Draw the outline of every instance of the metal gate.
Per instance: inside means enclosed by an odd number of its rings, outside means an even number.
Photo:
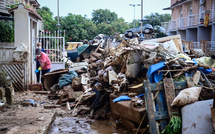
[[[11,62],[13,63],[0,63],[0,71],[1,71],[8,75],[10,78],[12,82],[13,88],[14,86],[15,91],[25,91],[27,88],[27,63],[17,63]]]
[[[39,41],[42,45],[42,48],[45,49],[46,53],[49,57],[52,63],[51,70],[52,71],[59,69],[65,69],[65,60],[64,62],[65,56],[65,30],[64,32],[60,31],[55,31],[54,34],[49,32],[42,33],[38,36],[37,41],[38,43]]]

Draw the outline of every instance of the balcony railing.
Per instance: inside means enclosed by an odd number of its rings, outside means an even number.
[[[183,29],[187,27],[187,17],[182,18],[178,19],[179,23],[179,24],[178,28],[181,29]]]
[[[214,19],[215,15],[214,17],[214,9],[212,10],[210,10],[209,17],[209,23],[212,23]],[[205,15],[206,11],[204,11],[200,13],[199,22],[198,24],[202,24],[200,21],[200,19],[205,19]],[[203,24],[204,24],[204,23],[203,22]]]
[[[177,28],[177,20],[171,20],[169,23],[169,30],[176,30]]]
[[[169,22],[164,22],[163,25],[165,24],[165,29],[172,30],[183,29],[189,27],[197,26],[201,24],[204,24],[205,15],[205,11],[203,12],[199,13],[201,14],[196,14],[190,15],[187,17],[182,18],[174,20],[172,20]],[[209,23],[215,22],[215,9],[211,9],[213,10],[210,10],[209,19]],[[203,20],[203,22],[200,21],[201,17]],[[169,25],[168,28],[167,27],[166,29],[167,25]]]
[[[205,52],[207,56],[215,55],[215,41],[207,41],[205,44]]]
[[[203,49],[202,44],[201,46],[200,42],[191,42],[190,45],[190,49]]]
[[[188,19],[187,27],[197,26],[199,21],[199,15],[197,14],[192,14],[194,15],[190,15],[189,14]]]
[[[212,22],[215,22],[215,8],[211,10],[211,15],[212,13],[211,17],[212,15],[212,20],[211,18]]]
[[[163,22],[161,23],[161,27],[163,27],[166,31],[167,33],[169,30],[169,23],[171,22]]]
[[[15,0],[0,0],[0,9],[7,10],[9,6],[14,4],[15,2]]]

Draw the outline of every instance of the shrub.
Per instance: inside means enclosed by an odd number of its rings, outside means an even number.
[[[5,21],[0,20],[0,42],[6,42],[10,43],[14,42],[14,27],[12,26],[13,25]]]

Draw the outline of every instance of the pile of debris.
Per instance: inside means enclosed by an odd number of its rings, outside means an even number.
[[[141,42],[138,35],[132,34],[132,36],[115,34],[115,35],[107,38],[106,36],[99,35],[99,38],[95,38],[92,45],[83,45],[83,48],[79,48],[78,50],[84,59],[78,63],[71,63],[69,70],[60,70],[46,74],[45,77],[45,85],[46,89],[52,91],[49,95],[49,99],[59,99],[57,105],[66,106],[73,116],[80,115],[84,116],[88,115],[92,118],[101,119],[110,119],[114,126],[118,127],[120,123],[128,129],[134,132],[147,131],[147,126],[150,122],[148,105],[149,105],[148,99],[146,93],[150,90],[147,90],[150,85],[155,83],[165,85],[166,78],[170,79],[174,82],[182,82],[186,81],[188,91],[192,94],[196,93],[195,99],[182,104],[180,104],[180,96],[184,99],[185,95],[172,96],[171,104],[176,96],[177,99],[171,106],[182,106],[199,100],[211,99],[213,98],[214,80],[207,77],[206,74],[211,72],[210,68],[215,67],[214,64],[207,64],[208,60],[214,61],[208,57],[204,57],[191,59],[188,54],[184,53],[180,35],[172,36],[149,40],[146,40]],[[153,101],[162,95],[165,101],[165,95],[158,92],[153,95],[154,97]],[[197,87],[199,90],[189,91],[191,87]],[[169,107],[169,102],[167,104],[169,115],[171,114]],[[149,122],[148,124],[146,113],[148,113]],[[165,130],[160,125],[160,130]],[[148,82],[149,85],[143,84]],[[92,47],[95,49],[87,49]]]

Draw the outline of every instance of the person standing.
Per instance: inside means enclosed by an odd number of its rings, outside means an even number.
[[[37,44],[37,48],[40,48],[42,52],[46,53],[46,51],[42,48],[42,44],[40,42],[38,43]]]
[[[68,56],[67,52],[68,44],[65,44],[65,55],[66,59]]]
[[[76,49],[82,45],[80,44],[79,42],[76,47]]]
[[[46,53],[46,51],[42,48],[42,44],[40,42],[38,43],[37,44],[37,48],[41,49],[42,52]],[[36,74],[37,82],[38,84],[40,81],[40,76],[41,72],[40,71]],[[36,60],[36,68],[38,69],[40,66],[40,64],[38,60]]]
[[[212,72],[215,72],[215,55],[213,53],[211,56],[211,61],[213,64],[212,69],[211,67]]]
[[[41,81],[43,85],[44,88],[44,75],[49,72],[50,72],[51,66],[51,62],[47,54],[43,52],[42,52],[40,48],[37,48],[36,51],[37,60],[39,61],[40,65],[40,67],[34,72],[37,73],[41,71],[42,71]]]

